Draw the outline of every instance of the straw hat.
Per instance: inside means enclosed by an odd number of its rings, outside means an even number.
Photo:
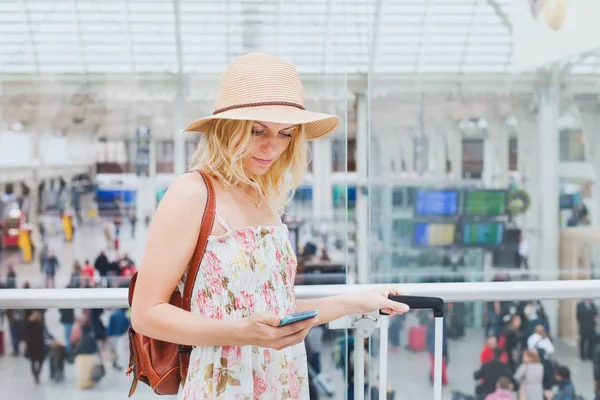
[[[182,131],[207,132],[214,121],[218,119],[248,120],[290,124],[305,124],[306,135],[309,140],[326,136],[335,130],[341,122],[341,117],[319,113],[305,110],[303,87],[295,67],[291,62],[272,56],[260,53],[249,53],[238,58],[227,66],[221,77],[219,94],[216,100],[213,115],[194,121]]]

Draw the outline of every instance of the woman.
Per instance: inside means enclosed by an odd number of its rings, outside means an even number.
[[[506,330],[504,334],[505,340],[504,347],[508,356],[508,364],[511,369],[511,371],[515,372],[520,361],[520,335],[521,317],[515,314],[511,318],[509,322]]]
[[[75,358],[76,384],[79,389],[89,389],[93,387],[95,383],[94,378],[94,370],[95,366],[100,365],[99,358],[99,350],[94,330],[91,319],[91,314],[90,310],[84,310],[82,316],[73,328],[71,339],[71,344]]]
[[[26,344],[26,348],[25,357],[30,360],[33,377],[36,384],[40,384],[40,374],[46,353],[45,338],[45,330],[42,312],[37,310],[31,312],[24,330],[24,340]]]
[[[296,300],[294,294],[296,259],[288,239],[287,227],[281,223],[280,214],[306,172],[307,140],[317,139],[333,132],[342,120],[338,117],[304,110],[303,88],[293,64],[269,55],[252,53],[240,57],[229,65],[222,76],[220,90],[213,115],[193,122],[184,130],[204,133],[190,169],[199,169],[208,174],[215,188],[217,216],[196,280],[190,314],[170,305],[168,301],[175,287],[180,285],[196,243],[208,192],[202,177],[196,173],[185,174],[177,179],[165,194],[153,218],[137,281],[132,307],[132,325],[136,331],[156,339],[193,346],[189,371],[179,395],[180,400],[217,398],[308,398],[307,361],[303,340],[311,328],[351,313],[365,313],[380,309],[398,315],[408,310],[406,305],[390,301],[387,296],[398,291],[390,287],[357,294],[310,300]],[[277,326],[284,315],[317,308],[320,316],[283,327]]]
[[[519,391],[520,395],[520,399],[531,400],[543,399],[543,374],[544,376],[543,366],[536,351],[524,350],[522,354],[523,363],[518,368],[514,376],[514,380],[518,383],[520,387]]]

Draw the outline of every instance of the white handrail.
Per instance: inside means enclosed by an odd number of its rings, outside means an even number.
[[[565,280],[557,281],[495,282],[461,283],[438,283],[387,285],[300,285],[295,288],[297,298],[316,298],[344,294],[355,293],[359,291],[391,286],[399,287],[404,293],[415,295],[435,296],[443,298],[447,302],[492,301],[546,299],[563,299],[600,298],[600,280]],[[127,307],[127,289],[2,289],[0,293],[0,309],[21,308],[105,308]]]

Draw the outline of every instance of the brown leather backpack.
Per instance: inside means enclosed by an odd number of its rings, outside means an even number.
[[[156,340],[136,332],[133,328],[129,328],[129,338],[130,358],[127,376],[133,374],[133,381],[129,393],[130,398],[135,391],[139,380],[150,386],[155,393],[161,395],[173,395],[178,393],[179,387],[183,385],[189,366],[189,359],[192,347]],[[188,268],[183,294],[176,288],[172,295],[169,303],[190,312],[192,292],[199,267],[204,254],[214,221],[216,204],[214,190],[210,177],[198,170],[204,179],[208,190],[207,203],[202,219],[200,231],[194,253]],[[137,276],[137,272],[131,279],[128,299],[131,306]]]

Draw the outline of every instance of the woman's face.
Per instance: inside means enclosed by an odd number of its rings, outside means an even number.
[[[252,134],[254,139],[249,154],[243,158],[242,163],[248,175],[261,175],[267,172],[271,165],[282,155],[289,145],[296,125],[262,122],[257,121],[253,123]]]

